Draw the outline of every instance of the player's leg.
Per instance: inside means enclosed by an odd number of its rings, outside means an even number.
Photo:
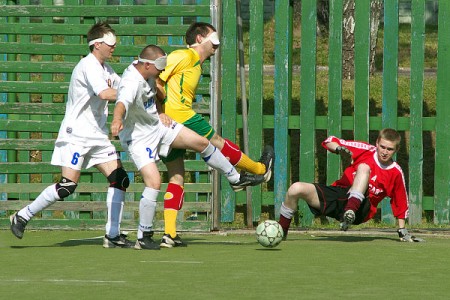
[[[320,203],[316,188],[314,184],[302,182],[296,182],[291,185],[288,190],[286,194],[285,199],[280,208],[280,217],[279,222],[283,229],[285,239],[287,236],[291,221],[294,215],[298,208],[298,203],[299,199],[304,200],[308,205],[310,207],[317,210],[320,210]]]
[[[137,240],[135,245],[135,249],[156,250],[160,249],[159,243],[156,243],[152,238],[154,233],[153,226],[154,218],[156,214],[157,198],[160,190],[161,180],[159,171],[155,162],[153,161],[140,168],[139,170],[144,182],[145,187],[140,200],[139,207],[139,223],[137,236]]]
[[[188,128],[184,127],[179,131],[179,133],[173,141],[172,147],[177,148],[183,148],[193,150],[199,153],[203,159],[207,164],[215,169],[220,171],[231,183],[237,183],[239,180],[239,174],[236,170],[226,158],[222,155],[220,151],[215,147],[204,137],[202,137],[193,131]]]
[[[236,191],[242,190],[244,187],[256,185],[262,183],[265,178],[261,175],[253,175],[239,174],[232,164],[225,158],[221,152],[206,139],[188,128],[184,127],[177,136],[173,143],[174,147],[190,149],[200,153],[201,156],[206,163],[213,168],[221,172],[221,174],[225,176],[230,183],[233,189]]]
[[[52,164],[62,166],[62,176],[60,181],[45,188],[32,203],[26,206],[10,217],[11,224],[10,229],[15,236],[20,239],[22,238],[27,224],[35,215],[48,207],[57,201],[63,199],[71,194],[75,191],[80,175],[81,166],[82,166],[84,158],[84,152],[82,148],[78,149],[72,145],[65,145],[60,147],[56,145],[52,157]]]
[[[177,156],[173,155],[179,149],[173,149],[172,157],[168,157],[172,160],[165,160],[169,179],[169,183],[166,190],[164,197],[164,234],[162,238],[160,246],[167,248],[187,246],[177,234],[176,224],[178,212],[182,207],[184,202],[184,173],[185,173],[183,156],[182,154]],[[183,151],[178,152],[183,154]]]
[[[255,161],[253,160],[240,150],[239,146],[227,139],[223,138],[216,133],[215,133],[210,140],[212,144],[218,148],[222,153],[222,154],[230,160],[231,164],[245,171],[252,173],[252,174],[263,175],[265,176],[265,182],[269,181],[271,177],[271,174],[274,157],[274,152],[272,146],[266,146],[263,151],[263,153],[259,161]]]
[[[356,213],[360,207],[362,202],[365,198],[364,195],[368,188],[369,179],[370,175],[370,166],[364,163],[358,165],[354,180],[352,185],[350,189],[347,203],[345,207],[344,218],[347,223],[351,224],[355,221]]]
[[[200,115],[197,114],[189,120],[183,123],[184,125],[198,134],[205,137],[210,140],[211,143],[220,150],[225,157],[229,160],[232,165],[250,173],[258,175],[264,175],[264,181],[266,182],[270,180],[271,176],[271,171],[273,163],[274,153],[272,147],[266,146],[258,163],[252,160],[240,150],[239,146],[233,143],[229,140],[223,138],[217,134],[209,123]]]
[[[106,203],[107,205],[107,222],[105,226],[105,236],[103,242],[103,247],[108,248],[113,248],[117,247],[124,248],[130,248],[135,245],[131,241],[127,240],[126,236],[120,233],[120,226],[126,190],[130,183],[127,172],[124,169],[117,153],[111,156],[110,152],[116,152],[115,147],[111,145],[106,147],[97,147],[93,152],[91,156],[87,168],[91,165],[95,166],[107,179],[110,184],[107,191]]]

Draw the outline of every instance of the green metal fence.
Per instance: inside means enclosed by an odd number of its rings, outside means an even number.
[[[424,114],[424,82],[425,0],[412,0],[410,97],[408,113],[398,111],[398,80],[399,0],[384,1],[384,20],[382,91],[382,105],[380,113],[371,107],[369,62],[370,46],[370,0],[355,1],[355,72],[353,109],[348,114],[348,102],[342,100],[342,21],[344,0],[329,0],[330,12],[328,52],[328,100],[324,114],[317,114],[318,105],[325,106],[317,97],[317,0],[301,1],[301,24],[293,24],[293,1],[275,0],[275,32],[264,32],[264,12],[260,0],[250,0],[248,93],[249,157],[258,158],[264,143],[274,143],[276,155],[273,180],[261,187],[253,187],[249,194],[252,201],[251,219],[256,223],[266,210],[276,219],[286,191],[293,180],[332,182],[341,173],[341,161],[337,156],[324,154],[317,144],[328,134],[370,141],[379,129],[389,126],[398,129],[404,137],[402,160],[410,196],[410,223],[417,224],[423,222],[424,212],[432,212],[435,224],[448,224],[450,200],[450,124],[447,119],[450,112],[449,89],[445,86],[450,70],[450,26],[449,21],[450,1],[439,1],[436,114]],[[7,151],[8,162],[0,163],[1,175],[8,177],[7,183],[0,184],[0,193],[7,193],[8,199],[0,204],[6,209],[16,209],[32,198],[53,179],[58,170],[48,164],[63,110],[63,102],[72,68],[87,50],[83,36],[98,15],[110,19],[120,38],[120,44],[115,53],[117,60],[112,64],[116,71],[123,70],[144,44],[157,42],[169,52],[182,46],[182,38],[190,20],[198,19],[213,22],[222,34],[220,52],[204,69],[204,79],[199,89],[201,109],[212,117],[213,122],[225,138],[240,140],[242,123],[237,90],[237,50],[236,1],[197,1],[197,5],[184,5],[182,0],[167,1],[167,6],[148,0],[142,6],[130,1],[121,1],[119,5],[107,5],[105,1],[84,1],[83,6],[74,0],[66,0],[63,6],[54,6],[51,0],[42,0],[42,6],[28,6],[25,2],[0,1],[0,75],[0,94],[6,103],[0,106],[0,131],[7,132],[7,138],[0,139],[0,150]],[[186,208],[187,212],[204,212],[204,223],[183,222],[185,228],[219,228],[222,222],[233,222],[246,202],[246,192],[234,193],[223,178],[219,180],[216,174],[211,184],[209,171],[202,161],[189,160],[187,166],[202,183],[187,184],[186,191],[192,192]],[[103,224],[105,179],[93,170],[89,170],[83,176],[76,195],[68,201],[56,205],[55,210],[67,211],[63,221],[54,221],[58,216],[54,211],[44,218],[43,224],[66,224],[67,217],[87,226]],[[264,79],[263,55],[265,36],[269,34],[275,34],[275,65],[273,102],[263,99]],[[300,226],[309,226],[314,220],[306,206],[300,205]],[[393,218],[387,198],[380,207],[382,221],[391,223]],[[301,54],[293,52],[293,28],[301,28]],[[143,185],[135,182],[130,189],[129,207],[133,207]],[[300,80],[300,104],[292,101],[293,87]],[[296,59],[301,61],[300,76],[293,76],[293,63]],[[218,97],[210,93],[211,82]],[[125,163],[128,170],[135,168],[129,163]],[[426,175],[430,169],[434,169],[432,176]],[[128,219],[133,220],[134,209]]]
[[[317,146],[324,134],[341,136],[345,134],[353,138],[374,142],[373,137],[382,127],[394,127],[405,137],[402,149],[405,158],[402,162],[410,196],[410,224],[422,223],[426,215],[432,214],[432,221],[437,224],[449,224],[450,188],[449,122],[445,120],[450,108],[448,93],[445,82],[450,69],[447,65],[449,60],[449,2],[439,0],[437,94],[436,99],[436,115],[424,114],[424,83],[425,0],[413,0],[411,4],[412,11],[411,36],[410,106],[407,114],[398,113],[398,80],[399,0],[384,1],[384,33],[383,42],[382,103],[381,112],[374,112],[370,105],[370,77],[369,69],[371,0],[355,1],[355,70],[353,112],[344,114],[349,105],[342,100],[342,30],[343,0],[329,0],[330,9],[328,63],[328,95],[327,114],[317,115],[316,79],[318,66],[316,61],[317,43],[317,1],[301,1],[301,29],[300,114],[293,114],[292,92],[294,80],[292,75],[294,54],[292,44],[293,28],[300,28],[293,23],[293,1],[275,1],[275,62],[273,115],[265,115],[261,118],[260,105],[268,106],[269,102],[261,104],[262,71],[259,59],[262,55],[261,41],[267,33],[262,31],[262,12],[258,1],[250,1],[249,83],[249,110],[249,136],[259,136],[264,129],[267,141],[273,136],[276,155],[273,187],[267,192],[253,194],[253,219],[258,222],[262,206],[273,205],[275,218],[287,189],[293,180],[312,182],[320,180],[332,182],[341,174],[341,162],[337,156],[327,155],[324,163],[321,151]],[[223,18],[223,39],[228,42],[221,45],[223,74],[222,85],[228,92],[222,94],[223,112],[236,111],[234,87],[236,58],[235,25],[232,20]],[[233,221],[236,205],[245,203],[231,194],[222,205],[222,221]],[[228,127],[222,131],[224,135],[234,137],[237,128],[228,126],[238,122],[241,117],[224,113],[223,118]],[[380,205],[381,221],[388,223],[394,222],[388,198]],[[300,204],[300,226],[308,226],[314,220],[308,208]],[[223,16],[236,15],[233,1],[223,1]],[[253,157],[258,156],[259,144],[258,140],[249,153]],[[424,182],[433,186],[431,193],[424,194]],[[298,164],[292,164],[293,157],[299,157]],[[319,178],[318,173],[326,173],[326,179]],[[299,174],[297,179],[292,177],[294,173]],[[430,169],[435,172],[428,176]]]
[[[52,0],[41,0],[38,5],[31,5],[32,1],[0,1],[0,16],[0,72],[2,76],[0,87],[2,98],[0,105],[0,131],[5,134],[0,140],[0,149],[5,157],[0,164],[0,172],[4,179],[0,186],[0,192],[7,201],[1,201],[0,208],[3,218],[12,210],[19,209],[35,198],[49,184],[58,180],[60,169],[49,164],[54,143],[65,108],[65,100],[72,70],[80,59],[89,52],[85,36],[88,29],[98,20],[107,20],[117,32],[119,40],[111,66],[120,74],[148,43],[159,44],[168,52],[184,47],[183,36],[190,23],[196,20],[211,21],[211,8],[208,1],[197,1],[197,5],[182,5],[184,1],[171,1],[162,5],[153,0],[141,5],[134,5],[134,1],[122,0],[119,5],[110,5],[105,1],[89,1],[65,0],[62,6],[55,6]],[[85,227],[104,226],[107,182],[103,175],[92,168],[83,172],[76,192],[64,201],[54,204],[30,225],[38,227],[47,226],[70,226]],[[211,228],[211,195],[213,191],[210,176],[211,172],[205,163],[191,155],[186,164],[188,175],[186,187],[186,201],[180,219],[180,228],[205,230]],[[124,164],[133,182],[128,190],[125,208],[124,225],[134,228],[140,195],[144,186],[132,162],[122,153]],[[195,109],[210,115],[210,65],[206,62],[202,81],[199,87],[199,97]],[[189,215],[196,213],[196,221],[187,221]],[[162,221],[159,217],[156,228],[162,228]],[[117,148],[122,149],[117,141],[113,141]],[[159,164],[161,172],[165,171],[164,165]],[[162,191],[167,187],[163,183]]]

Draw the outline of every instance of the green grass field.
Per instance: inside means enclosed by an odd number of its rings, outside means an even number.
[[[334,231],[318,231],[291,233],[288,241],[282,242],[276,249],[266,249],[257,244],[253,233],[201,234],[184,234],[182,238],[189,243],[189,247],[149,251],[129,249],[102,249],[100,231],[27,231],[23,240],[17,240],[9,231],[1,230],[0,235],[0,293],[2,299],[345,299],[448,299],[450,290],[448,276],[450,235],[423,235],[426,243],[399,243],[395,231],[377,232],[350,231],[345,233]]]

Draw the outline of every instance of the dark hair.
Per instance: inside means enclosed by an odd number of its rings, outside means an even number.
[[[139,56],[142,58],[152,60],[154,60],[160,56],[164,56],[165,54],[164,50],[161,48],[155,45],[149,44],[151,45],[147,45],[141,52]]]
[[[93,40],[100,38],[102,38],[104,34],[106,34],[110,32],[114,34],[115,34],[115,32],[107,22],[105,22],[101,21],[93,25],[90,29],[87,34],[87,41],[88,43]],[[94,45],[90,45],[90,49],[92,52]]]
[[[206,37],[210,31],[211,30],[215,32],[216,30],[214,26],[208,23],[202,22],[198,22],[191,24],[187,31],[185,36],[186,42],[189,45],[195,44],[197,35],[199,34],[204,37]]]

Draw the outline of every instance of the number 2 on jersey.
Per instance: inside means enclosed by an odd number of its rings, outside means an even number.
[[[149,158],[155,158],[153,154],[153,153],[152,149],[148,148],[146,148],[146,151],[149,152]]]

